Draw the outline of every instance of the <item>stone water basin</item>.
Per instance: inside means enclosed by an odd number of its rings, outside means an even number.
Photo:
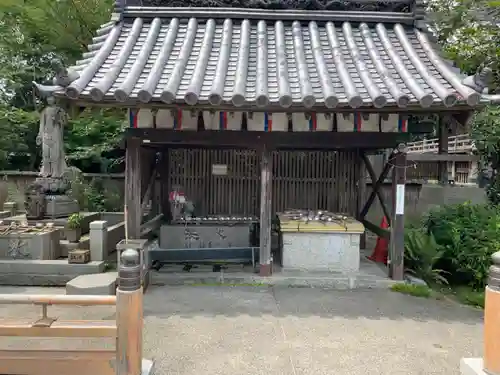
[[[53,260],[58,259],[61,255],[61,249],[59,241],[60,237],[59,229],[47,226],[30,226],[14,225],[0,225],[0,260],[21,260],[25,259],[32,260]]]

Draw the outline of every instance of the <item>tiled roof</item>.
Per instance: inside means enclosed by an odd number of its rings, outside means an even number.
[[[481,95],[463,84],[453,69],[438,56],[424,33],[411,26],[398,23],[326,22],[319,17],[312,21],[300,16],[300,11],[281,11],[260,19],[237,17],[201,18],[125,17],[100,29],[89,50],[75,68],[79,71],[81,77],[65,89],[68,98],[97,101],[116,101],[128,104],[152,102],[185,105],[231,105],[236,107],[255,106],[262,108],[376,107],[441,106],[450,107],[461,104],[475,106],[480,102]],[[223,15],[225,10],[216,10]]]

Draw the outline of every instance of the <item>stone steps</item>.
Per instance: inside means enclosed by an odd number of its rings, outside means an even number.
[[[65,258],[59,260],[0,260],[0,285],[23,286],[65,286],[67,282],[78,276],[91,274],[93,275],[105,272],[105,261],[92,261],[86,264],[69,264]]]
[[[219,284],[236,285],[240,284],[249,285],[257,284],[262,285],[296,287],[322,288],[343,290],[361,288],[387,288],[394,284],[394,281],[384,277],[360,273],[356,275],[349,275],[337,273],[325,274],[305,273],[299,274],[275,273],[270,277],[261,277],[252,273],[242,272],[164,272],[161,271],[157,272],[150,272],[151,276],[151,284],[160,286],[167,285]]]

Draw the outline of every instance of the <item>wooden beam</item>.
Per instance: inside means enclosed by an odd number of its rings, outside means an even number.
[[[438,154],[443,156],[448,154],[448,131],[446,121],[446,117],[442,114],[439,118],[438,128],[439,134]],[[439,162],[439,178],[440,184],[448,185],[448,162],[445,158],[445,160]]]
[[[415,114],[420,113],[424,114],[435,113],[447,113],[457,115],[462,113],[469,114],[481,108],[481,105],[473,108],[465,104],[460,104],[452,107],[438,106],[431,109],[416,104],[404,108],[393,106],[386,106],[382,108],[374,108],[369,106],[353,109],[349,107],[339,107],[335,108],[335,113],[347,113],[351,114],[355,111],[361,113]],[[83,100],[71,101],[76,105],[83,107],[127,108],[170,109],[177,110],[179,109],[192,110],[192,106],[185,103],[183,101],[170,104],[166,104],[162,102],[152,101],[148,103],[144,103],[135,101],[125,102],[118,102],[114,99],[110,99],[97,102],[89,99],[89,101]],[[213,111],[234,112],[236,108],[230,104],[226,104],[215,107],[209,103],[205,104],[200,103],[195,107],[201,111]],[[304,113],[304,107],[291,107],[286,109],[276,104],[265,107],[265,111],[272,113]],[[315,113],[332,113],[331,109],[325,106],[319,106],[312,109]],[[247,112],[253,112],[257,109],[251,104],[238,107],[238,111]]]
[[[389,174],[392,168],[392,160],[394,153],[391,153],[388,160],[374,185],[372,185],[372,191],[359,215],[359,219],[364,219],[368,213],[372,205],[375,198],[379,192],[380,188]],[[369,171],[373,184],[375,177],[375,172],[369,160],[367,165],[365,159],[365,164],[367,168],[371,168],[371,174]],[[388,221],[390,222],[390,215],[386,214],[387,207],[384,211],[384,205],[382,205],[382,209],[383,209]],[[382,197],[381,203],[384,201]],[[379,194],[379,201],[381,197]]]
[[[32,350],[24,350],[20,351],[12,350],[0,350],[0,374],[30,375],[52,375],[56,374],[67,375],[116,375],[114,365],[116,354],[114,350],[75,351],[61,350],[42,350],[38,351]]]
[[[110,305],[112,306],[116,304],[116,296],[106,296],[62,295],[35,295],[13,294],[0,294],[0,304],[23,304],[46,305],[66,305],[87,306]]]
[[[126,152],[125,190],[125,199],[126,215],[128,234],[129,239],[140,239],[140,227],[142,219],[141,212],[141,180],[142,172],[140,156],[141,141],[139,138],[131,137],[127,139]]]
[[[363,161],[363,157],[366,157],[363,151],[358,150],[356,163],[357,167],[357,174],[356,178],[357,184],[357,191],[356,212],[357,214],[361,211],[364,200],[366,188],[366,167]],[[360,242],[360,249],[366,249],[366,231],[361,235]]]
[[[170,220],[170,204],[169,200],[170,188],[170,176],[169,155],[169,151],[169,149],[161,150],[161,157],[159,163],[160,187],[160,211],[167,220]]]
[[[157,170],[157,166],[156,164],[151,172],[151,173],[147,187],[147,188],[144,195],[142,199],[141,208],[141,217],[143,216],[149,200],[154,189],[154,185],[156,182]]]
[[[272,149],[312,150],[358,149],[376,149],[395,148],[399,143],[408,140],[408,133],[384,133],[378,132],[368,133],[361,132],[357,133],[353,132],[267,132],[245,131],[180,131],[167,129],[128,128],[127,137],[141,138],[142,143],[150,147],[163,144],[172,147],[199,147],[257,149],[262,145]]]
[[[404,280],[404,222],[405,200],[405,193],[407,158],[406,149],[404,146],[400,146],[394,156],[393,161],[394,165],[392,182],[393,186],[393,206],[391,232],[390,243],[389,276],[396,280],[400,281]]]
[[[271,219],[272,197],[272,154],[267,148],[261,148],[261,176],[260,227],[260,254],[259,259],[261,276],[269,276],[272,274],[271,253]]]
[[[147,236],[151,233],[159,229],[163,221],[164,215],[160,213],[154,217],[150,220],[146,222],[141,225],[141,238],[143,238]]]
[[[374,193],[378,198],[382,209],[390,225],[390,214],[385,202],[384,198],[380,192],[380,188],[385,180],[391,168],[392,158],[393,153],[389,158],[381,174],[378,179],[371,163],[367,155],[363,153],[362,157],[372,182],[372,192],[369,197],[369,198],[360,214],[360,218],[364,219],[374,201]]]
[[[116,321],[65,321],[56,320],[48,327],[43,327],[33,326],[33,320],[23,319],[16,320],[0,320],[0,336],[23,337],[116,337]]]
[[[156,155],[158,150],[142,146],[140,151],[141,173],[141,217],[144,218],[144,212],[149,202],[149,200],[153,206],[152,196],[153,197],[155,193],[155,181],[154,175],[156,177],[155,173],[155,169],[157,165]],[[153,207],[150,208],[153,210]]]
[[[364,220],[360,220],[360,221],[365,227],[365,228],[378,236],[383,238],[390,239],[391,234],[390,231],[381,228],[377,225],[365,219]]]

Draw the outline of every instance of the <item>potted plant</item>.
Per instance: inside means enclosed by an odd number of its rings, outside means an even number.
[[[80,240],[81,234],[81,228],[83,216],[78,213],[76,213],[71,215],[68,219],[65,232],[66,236],[66,239],[70,242],[77,242]]]

